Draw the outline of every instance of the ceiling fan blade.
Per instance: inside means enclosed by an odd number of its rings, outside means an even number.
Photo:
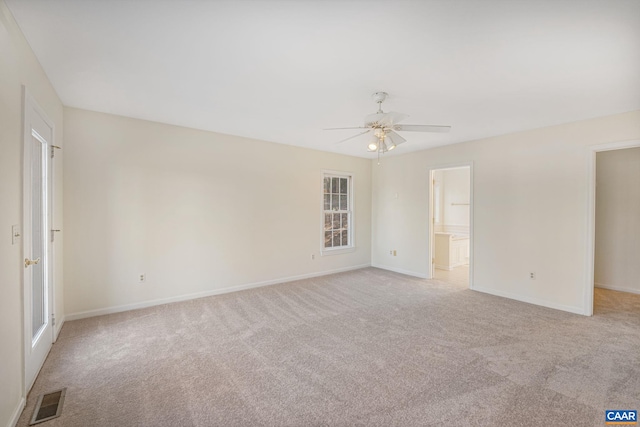
[[[343,130],[360,129],[368,129],[368,127],[364,126],[360,126],[358,127],[351,127],[333,128],[326,128],[322,130]]]
[[[366,133],[370,132],[370,129],[365,130],[367,131],[362,132],[347,138],[337,142],[334,144],[339,144],[344,142],[362,135]]]
[[[435,132],[442,133],[449,132],[452,126],[430,125],[415,125],[401,124],[397,124],[392,126],[393,129],[397,131],[404,131],[427,132]]]
[[[391,131],[388,131],[385,136],[385,140],[386,139],[390,140],[393,145],[396,146],[400,145],[401,143],[406,142],[406,139],[405,139],[401,136],[395,132]],[[391,144],[386,144],[389,145]]]
[[[410,116],[405,114],[391,111],[393,112],[384,113],[384,115],[377,121],[385,127],[393,127],[397,123],[405,119]]]

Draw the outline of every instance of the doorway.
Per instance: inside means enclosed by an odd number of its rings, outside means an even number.
[[[594,314],[605,312],[614,304],[619,308],[620,304],[615,302],[619,300],[635,301],[636,308],[640,299],[640,266],[637,262],[640,257],[640,187],[640,146],[621,149],[601,151],[596,153],[595,229],[594,266]]]
[[[462,288],[471,288],[472,228],[472,168],[470,164],[465,165],[441,167],[430,169],[430,211],[429,226],[430,268],[431,278]]]
[[[632,149],[640,147],[640,140],[630,140],[603,144],[590,147],[589,159],[588,180],[589,191],[587,233],[587,271],[584,292],[584,315],[590,316],[594,314],[596,278],[595,270],[596,266],[596,234],[604,231],[601,226],[596,231],[596,215],[597,193],[596,189],[597,171],[597,154],[617,150],[626,150],[622,152],[627,153],[626,149]],[[634,182],[625,184],[626,188],[632,185],[637,187],[637,184]],[[633,211],[627,211],[631,218],[633,218]],[[635,266],[636,263],[626,265]],[[601,239],[605,236],[601,234]],[[599,287],[603,287],[601,282]]]
[[[52,180],[51,161],[53,145],[54,126],[25,88],[23,92],[24,108],[24,125],[23,148],[24,155],[23,172],[23,249],[24,259],[23,282],[24,300],[25,396],[30,389],[48,354],[54,340],[53,324],[53,289],[52,285],[53,269],[50,257],[51,252]]]

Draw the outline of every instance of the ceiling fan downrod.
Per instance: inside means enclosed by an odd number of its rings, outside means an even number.
[[[388,93],[384,92],[376,92],[371,96],[378,105],[378,109],[377,113],[383,113],[383,111],[381,107],[383,102],[385,101],[388,96]]]

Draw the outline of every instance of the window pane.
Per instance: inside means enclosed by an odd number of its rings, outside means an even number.
[[[336,230],[339,229],[340,229],[340,214],[333,214],[333,220],[332,229]]]
[[[334,247],[342,245],[341,244],[340,231],[334,231],[333,234],[333,245]]]
[[[324,247],[327,248],[332,247],[332,232],[330,231],[326,231],[325,234],[325,240]]]
[[[351,232],[350,228],[351,214],[349,212],[351,208],[351,177],[346,177],[325,175],[323,178],[323,200],[324,216],[323,220],[324,240],[324,248],[332,249],[351,246]]]
[[[347,199],[348,201],[348,196],[346,195],[340,195],[340,210],[348,210],[348,204]]]

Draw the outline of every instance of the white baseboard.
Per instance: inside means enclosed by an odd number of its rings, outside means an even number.
[[[65,319],[69,321],[98,316],[133,310],[171,303],[184,301],[211,296],[266,286],[328,275],[370,267],[370,264],[359,265],[326,271],[311,273],[259,282],[216,289],[196,293],[180,295],[172,297],[158,299],[123,305],[79,312],[66,315]]]
[[[419,273],[408,270],[392,267],[380,264],[372,264],[371,266],[373,267],[382,269],[395,272],[398,273],[407,275],[424,279],[428,278],[426,274]]]
[[[444,265],[435,264],[434,267],[434,268],[442,270],[451,271],[453,270],[453,267]]]
[[[14,411],[8,424],[7,427],[15,427],[20,417],[25,406],[26,401],[24,397],[22,397],[18,405]]]
[[[494,290],[492,289],[480,286],[474,286],[472,290],[493,295],[507,298],[527,303],[577,314],[583,315],[587,315],[585,311],[582,307],[569,306],[538,298],[525,296],[513,293]]]
[[[606,289],[616,291],[625,292],[629,293],[640,294],[640,289],[636,289],[624,287],[613,286],[605,284],[597,283],[597,281],[594,285],[598,288]]]

